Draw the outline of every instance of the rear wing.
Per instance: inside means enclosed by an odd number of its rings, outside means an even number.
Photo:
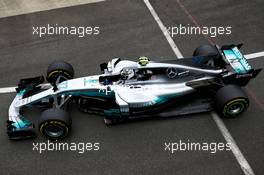
[[[225,83],[230,84],[230,83],[235,84],[237,84],[241,86],[245,86],[251,79],[256,77],[260,72],[262,70],[261,68],[257,69],[254,69],[248,62],[244,56],[240,51],[239,49],[241,48],[242,44],[237,45],[231,44],[233,45],[225,45],[220,48],[217,47],[222,54],[222,58],[225,63],[226,63],[226,67],[227,69],[232,71],[234,73],[230,75],[229,75],[224,78]]]
[[[231,66],[235,72],[235,73],[240,74],[246,74],[253,71],[253,69],[249,64],[244,56],[240,51],[239,49],[241,48],[242,44],[238,44],[240,45],[225,45],[221,47],[221,50],[223,54],[223,58],[225,62]]]

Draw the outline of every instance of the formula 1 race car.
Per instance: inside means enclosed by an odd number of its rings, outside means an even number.
[[[73,79],[74,75],[73,67],[70,64],[63,61],[56,61],[49,65],[46,78],[49,84],[41,84],[45,81],[43,76],[21,80],[16,88],[17,94],[10,106],[9,111],[9,119],[7,122],[7,132],[11,140],[32,137],[36,135],[33,123],[21,115],[23,109],[31,107],[45,108],[39,119],[38,125],[40,133],[49,139],[56,140],[62,139],[69,135],[71,128],[71,119],[67,111],[67,105],[76,104],[81,111],[91,113],[103,115],[106,124],[111,124],[129,120],[134,118],[149,117],[169,117],[204,112],[214,110],[224,117],[236,117],[246,110],[249,105],[249,99],[241,87],[246,85],[250,80],[258,75],[261,69],[253,69],[239,50],[242,44],[239,45],[225,45],[220,48],[219,46],[205,45],[199,47],[195,50],[192,58],[178,59],[174,59],[166,61],[151,61],[146,57],[140,57],[138,61],[134,61],[122,60],[118,58],[113,59],[107,63],[102,63],[100,67],[103,74]]]

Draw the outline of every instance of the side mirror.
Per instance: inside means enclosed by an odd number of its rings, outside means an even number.
[[[107,70],[107,63],[104,63],[100,64],[100,69],[103,74],[106,68]]]

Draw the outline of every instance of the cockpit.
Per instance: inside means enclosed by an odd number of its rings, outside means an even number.
[[[103,75],[99,77],[99,82],[105,85],[112,84],[115,82],[119,84],[139,82],[137,83],[153,83],[172,82],[176,82],[174,81],[180,82],[186,80],[186,78],[190,78],[191,72],[183,68],[173,67],[167,67],[160,64],[157,67],[157,63],[148,61],[150,60],[146,57],[140,57],[138,62],[131,61],[125,60],[121,60],[120,58],[116,58],[108,62],[108,64],[105,64],[103,68]]]
[[[107,75],[103,75],[99,77],[100,84],[101,83],[105,85],[109,84],[113,84],[113,82],[126,83],[124,82],[131,81],[142,81],[149,80],[152,78],[153,72],[150,70],[146,69],[142,69],[126,67],[126,68],[121,69],[121,70],[119,73]]]

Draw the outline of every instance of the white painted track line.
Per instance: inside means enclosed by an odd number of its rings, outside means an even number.
[[[144,1],[150,12],[158,24],[160,28],[167,40],[176,56],[179,58],[183,58],[183,56],[176,44],[174,42],[166,28],[153,8],[149,1],[150,0],[144,0]]]
[[[0,94],[9,93],[11,93],[16,92],[16,88],[18,87],[7,87],[3,88],[0,88]],[[49,88],[52,86],[48,83],[44,83],[46,84],[40,84],[41,88]]]
[[[75,6],[80,5],[105,1],[106,0],[0,0],[0,18],[25,14],[42,11],[67,7]]]
[[[260,52],[250,54],[244,55],[246,59],[251,59],[260,57],[264,57],[264,51]]]
[[[212,112],[212,117],[227,143],[230,143],[232,152],[240,165],[245,175],[254,175],[254,173],[252,169],[242,153],[237,145],[235,141],[232,137],[230,133],[221,119],[216,113]],[[150,0],[144,0],[145,3],[152,15],[160,27],[160,28],[168,41],[173,50],[175,54],[178,58],[183,58],[183,56],[182,54],[175,43],[171,37],[168,33],[168,32],[165,33],[164,29],[166,29],[152,6],[149,1]],[[177,48],[176,53],[174,49],[174,48]]]
[[[221,118],[214,112],[211,113],[211,114],[219,129],[223,135],[225,139],[228,143],[231,143],[231,149],[236,158],[245,174],[246,175],[254,175],[254,173],[252,169],[247,161],[241,152],[235,141],[226,127]]]
[[[6,87],[4,88],[0,88],[0,94],[7,93],[11,93],[16,92],[15,88],[17,87]]]

